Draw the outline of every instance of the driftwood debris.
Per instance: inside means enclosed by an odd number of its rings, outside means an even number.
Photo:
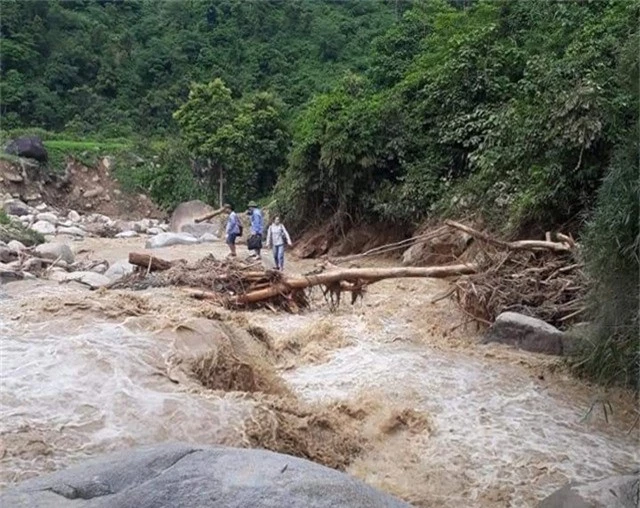
[[[166,260],[143,253],[130,252],[128,259],[130,264],[141,267],[149,271],[160,271],[169,269],[172,265],[171,261]]]
[[[218,260],[210,256],[190,265],[182,260],[172,262],[146,254],[131,252],[129,256],[129,262],[141,268],[134,277],[118,287],[180,286],[187,288],[185,292],[194,298],[212,300],[234,307],[262,304],[294,309],[308,305],[303,291],[316,286],[322,287],[325,296],[330,295],[332,303],[339,302],[341,292],[352,292],[352,301],[362,294],[366,286],[381,280],[391,278],[422,277],[442,278],[474,273],[478,267],[472,264],[461,264],[449,266],[373,268],[339,268],[334,266],[323,272],[304,275],[286,275],[279,271],[259,269],[254,265],[235,260]],[[142,282],[141,278],[147,278],[147,283]]]
[[[476,239],[472,255],[478,266],[476,273],[459,278],[453,283],[453,292],[446,292],[459,306],[461,311],[481,326],[490,325],[501,312],[514,311],[542,319],[562,329],[581,316],[585,308],[584,299],[587,283],[582,267],[579,249],[575,241],[569,236],[558,233],[554,235],[547,233],[544,240],[525,240],[509,242],[501,240],[462,224],[448,220],[445,225],[465,232]]]
[[[481,240],[497,247],[513,250],[549,250],[557,252],[568,252],[572,249],[572,245],[567,241],[558,242],[537,240],[527,240],[507,242],[494,238],[485,233],[476,230],[470,227],[451,220],[446,220],[445,224],[451,227],[462,231],[472,236],[477,239]],[[567,236],[558,234],[558,238],[569,240]],[[552,236],[549,233],[548,237]]]

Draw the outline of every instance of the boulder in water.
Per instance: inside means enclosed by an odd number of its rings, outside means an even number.
[[[264,450],[178,444],[165,444],[108,455],[72,468],[29,480],[0,495],[0,505],[15,508],[38,506],[42,508],[95,508],[118,507],[155,508],[251,508],[274,507],[309,508],[403,508],[409,505],[346,474],[299,458]]]
[[[609,477],[598,481],[586,483],[569,483],[540,502],[537,508],[637,508],[640,504],[640,474]]]
[[[71,265],[75,260],[74,255],[69,246],[63,243],[51,242],[53,243],[46,243],[36,246],[35,252],[38,257],[45,259],[53,260],[60,259]]]
[[[161,233],[149,239],[145,244],[145,248],[152,249],[166,247],[176,245],[189,245],[198,244],[199,240],[191,234],[185,233]]]
[[[497,342],[512,345],[527,351],[558,355],[563,354],[563,342],[566,340],[562,331],[539,319],[513,312],[502,312],[484,336],[484,342]]]

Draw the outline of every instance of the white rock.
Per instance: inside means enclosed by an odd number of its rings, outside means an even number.
[[[72,210],[71,209],[67,215],[67,218],[71,221],[75,222],[79,222],[81,219],[80,215],[76,211]]]
[[[147,229],[147,224],[143,221],[137,221],[132,224],[133,228],[133,230],[139,233],[145,233]]]
[[[107,264],[103,263],[98,265],[97,265],[92,268],[91,267],[91,271],[99,274],[104,274],[106,271],[108,267]]]
[[[35,207],[36,209],[37,210],[41,212],[45,211],[48,207],[45,203],[41,203]]]
[[[45,221],[55,225],[58,223],[58,218],[54,213],[48,212],[44,212],[42,213],[38,213],[36,217],[37,221]]]
[[[18,253],[26,249],[26,246],[20,242],[16,240],[12,240],[8,243],[7,247],[14,252]]]
[[[55,225],[50,222],[46,221],[37,221],[36,223],[30,226],[30,230],[31,229],[35,231],[44,235],[52,235],[56,233],[56,229]]]
[[[162,233],[164,231],[160,228],[156,227],[152,227],[148,229],[147,230],[147,234],[150,235],[157,235]]]
[[[60,234],[73,236],[78,237],[85,237],[87,233],[82,229],[76,226],[72,226],[70,227],[58,227],[57,229],[57,233]]]
[[[111,282],[109,278],[101,274],[90,271],[81,271],[79,272],[73,272],[66,275],[65,281],[73,281],[81,283],[93,289],[99,288],[109,284]]]
[[[52,268],[48,273],[47,278],[54,281],[61,282],[66,281],[68,274],[65,269],[57,268]]]
[[[205,233],[199,239],[201,243],[205,243],[214,242],[218,241],[218,237],[216,235],[209,233]]]
[[[139,235],[136,231],[130,230],[126,231],[124,231],[115,235],[116,238],[131,238],[138,237]]]
[[[52,260],[60,259],[69,264],[73,263],[75,259],[74,255],[69,246],[63,243],[53,242],[39,245],[36,247],[35,252],[41,258]]]
[[[166,247],[174,245],[193,245],[199,243],[198,239],[192,235],[187,233],[162,233],[149,239],[145,244],[145,248],[150,249]]]
[[[121,278],[133,272],[135,267],[126,260],[121,260],[112,264],[107,270],[104,275],[106,276],[111,280],[116,280]]]

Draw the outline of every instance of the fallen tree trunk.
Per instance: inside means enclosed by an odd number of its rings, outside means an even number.
[[[559,252],[571,252],[571,245],[566,243],[538,240],[527,240],[507,242],[494,238],[484,233],[462,224],[451,220],[445,220],[446,225],[462,231],[474,237],[493,245],[511,250],[549,250]]]
[[[216,216],[222,214],[225,210],[224,206],[214,211],[197,218],[193,219],[195,223],[200,223],[204,221],[208,220]]]
[[[150,271],[160,271],[169,269],[172,265],[172,262],[143,253],[130,252],[128,260],[130,264],[141,267]]]
[[[232,303],[239,305],[257,302],[297,289],[302,289],[319,285],[331,286],[336,284],[340,285],[339,290],[351,290],[349,286],[340,283],[345,282],[363,282],[369,284],[388,278],[403,278],[412,277],[439,278],[474,273],[477,268],[472,264],[461,264],[461,265],[426,267],[371,268],[362,268],[335,270],[323,273],[304,276],[290,277],[285,277],[282,282],[275,283],[270,287],[253,291],[234,297]]]

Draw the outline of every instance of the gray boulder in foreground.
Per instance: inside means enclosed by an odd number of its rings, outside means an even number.
[[[539,503],[538,508],[637,508],[640,504],[640,474],[609,477],[599,481],[586,483],[571,483],[563,487]]]
[[[305,508],[341,507],[348,508],[401,508],[409,505],[369,486],[348,475],[302,459],[263,450],[180,444],[165,444],[108,455],[72,468],[26,481],[0,496],[0,506],[52,508],[80,507],[85,508],[251,508],[272,507]]]
[[[516,347],[527,351],[557,355],[563,355],[564,344],[567,340],[564,333],[551,325],[539,319],[513,312],[503,312],[498,316],[485,335],[483,342],[495,342],[512,345]]]

